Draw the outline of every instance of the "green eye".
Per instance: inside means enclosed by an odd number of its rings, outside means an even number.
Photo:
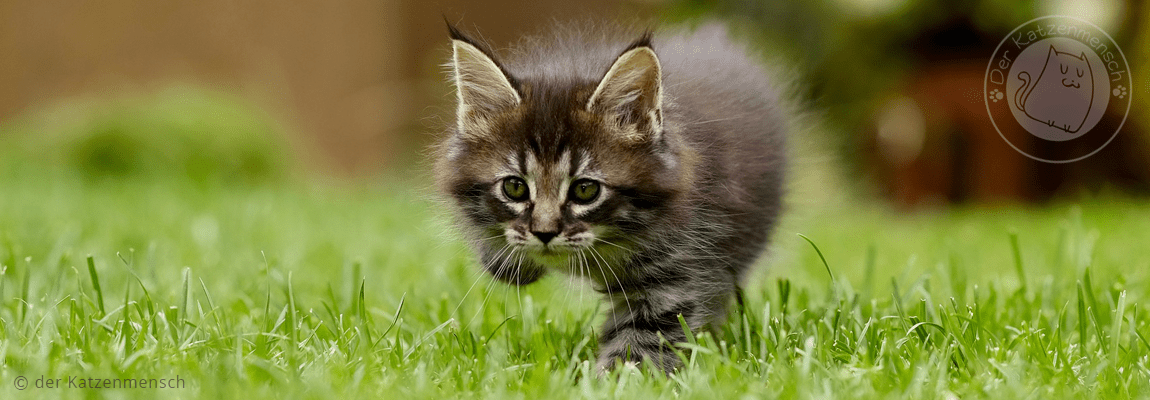
[[[508,177],[503,180],[503,192],[508,198],[514,201],[525,201],[528,197],[528,188],[525,182],[521,179],[517,177]]]
[[[571,185],[569,197],[573,202],[584,204],[594,201],[598,196],[600,189],[600,184],[595,181],[587,179],[583,179],[576,181]]]

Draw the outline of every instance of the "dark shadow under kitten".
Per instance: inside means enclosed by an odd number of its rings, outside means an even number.
[[[559,26],[546,35],[526,39],[517,47],[501,55],[449,25],[454,52],[450,66],[458,97],[456,123],[435,149],[437,182],[456,207],[459,223],[480,256],[484,268],[499,279],[514,284],[529,284],[553,270],[588,278],[613,306],[599,335],[600,369],[610,368],[617,361],[649,361],[670,372],[680,364],[672,346],[686,340],[679,315],[694,332],[722,321],[743,276],[763,251],[780,212],[787,122],[775,87],[761,68],[715,26],[684,35],[638,34],[610,26]]]

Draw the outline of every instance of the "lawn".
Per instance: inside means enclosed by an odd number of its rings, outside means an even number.
[[[83,174],[70,167],[7,162],[0,177],[0,398],[467,398],[993,398],[1121,398],[1150,396],[1147,296],[1150,290],[1150,203],[1108,196],[1037,206],[962,207],[914,213],[900,212],[863,200],[818,200],[792,195],[786,221],[776,233],[773,251],[746,285],[746,306],[733,310],[727,323],[681,347],[686,366],[670,377],[642,368],[622,368],[601,379],[593,370],[599,314],[596,295],[580,282],[554,275],[530,287],[508,287],[481,274],[472,255],[453,234],[423,175],[407,173],[361,181],[335,182],[299,176],[234,183],[174,176]],[[133,384],[179,386],[174,388],[91,388]]]

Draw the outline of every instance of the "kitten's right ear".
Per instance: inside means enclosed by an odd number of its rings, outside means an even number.
[[[454,27],[448,23],[449,31],[452,37],[453,53],[452,63],[453,79],[456,87],[458,103],[457,110],[457,118],[460,133],[467,132],[467,123],[482,119],[487,114],[516,106],[521,102],[521,97],[515,86],[515,82],[483,48],[475,42],[465,36]]]

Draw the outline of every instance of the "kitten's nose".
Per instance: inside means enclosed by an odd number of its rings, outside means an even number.
[[[557,236],[558,232],[545,232],[531,231],[544,245],[548,244],[550,240]]]

